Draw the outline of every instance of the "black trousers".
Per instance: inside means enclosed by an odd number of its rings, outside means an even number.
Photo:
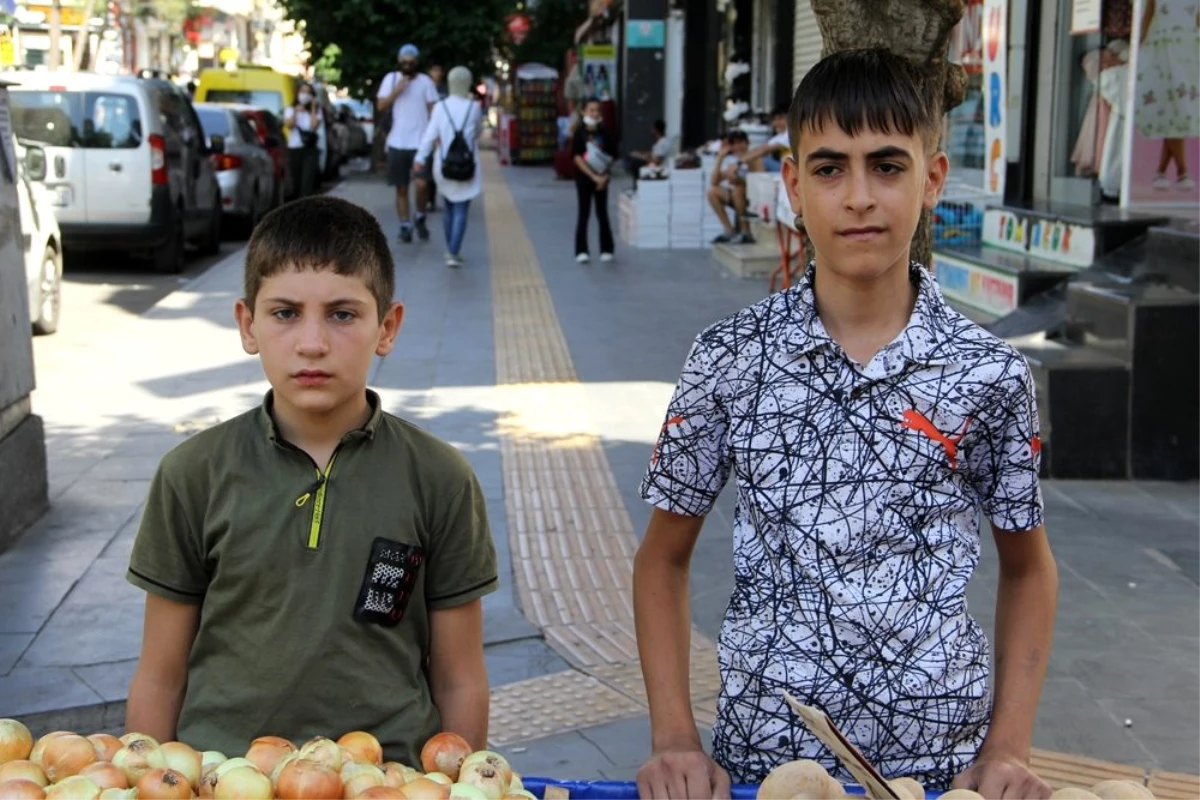
[[[596,183],[586,176],[577,176],[576,181],[578,204],[578,212],[575,239],[575,247],[576,255],[588,253],[588,226],[594,197],[596,214],[600,229],[600,253],[614,253],[614,241],[608,215],[608,187],[598,189]]]
[[[292,197],[296,199],[306,197],[315,193],[319,187],[317,178],[319,154],[317,148],[292,148],[288,150],[289,168],[293,190]]]

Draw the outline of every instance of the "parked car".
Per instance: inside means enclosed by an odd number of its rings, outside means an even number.
[[[32,328],[35,334],[53,334],[57,329],[60,317],[63,262],[62,238],[49,193],[41,181],[46,171],[46,155],[42,148],[35,146],[24,147],[18,142],[15,146],[17,159],[17,191]]]
[[[167,80],[82,73],[35,73],[22,73],[20,84],[9,88],[14,135],[21,141],[39,144],[46,154],[47,168],[43,183],[50,190],[65,250],[122,249],[149,256],[156,270],[175,273],[183,269],[185,245],[194,243],[210,254],[220,249],[221,199],[209,148],[194,110],[185,93]]]
[[[276,190],[275,206],[291,197],[293,193],[288,166],[286,135],[280,119],[269,110],[231,103],[230,106],[248,120],[255,129],[259,142],[267,151],[273,159]]]
[[[265,109],[282,119],[283,111],[295,103],[297,80],[294,76],[276,71],[269,67],[256,65],[238,65],[235,69],[211,68],[202,70],[199,75],[195,95],[195,102],[222,103],[237,103]]]
[[[371,140],[364,125],[360,120],[358,114],[349,100],[338,100],[334,104],[340,120],[346,127],[348,131],[348,149],[351,156],[359,157],[369,154]]]
[[[240,223],[244,230],[252,231],[262,217],[274,207],[277,197],[274,162],[266,149],[258,142],[258,135],[252,124],[237,110],[221,104],[197,103],[195,108],[207,138],[221,191],[222,207],[225,214]]]

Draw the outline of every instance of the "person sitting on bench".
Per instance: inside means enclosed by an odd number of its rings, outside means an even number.
[[[708,201],[722,225],[724,231],[713,239],[713,243],[751,244],[755,241],[749,230],[746,178],[747,166],[744,159],[749,149],[748,135],[743,131],[735,130],[726,135],[718,154],[717,165],[712,174],[707,192]],[[726,209],[733,208],[736,218],[731,222]]]

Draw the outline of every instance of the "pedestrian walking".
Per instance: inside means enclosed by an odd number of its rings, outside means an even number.
[[[614,241],[608,215],[608,189],[614,156],[611,137],[602,122],[600,101],[593,98],[586,101],[572,135],[572,151],[576,168],[576,182],[578,209],[575,242],[576,261],[582,264],[589,262],[588,229],[591,209],[594,203],[600,234],[600,259],[605,262],[613,261]]]
[[[434,64],[429,67],[427,73],[435,85],[439,97],[442,101],[449,96],[449,92],[445,69],[439,64]],[[426,212],[432,213],[437,211],[436,199],[439,193],[436,173],[427,170],[423,177],[427,182],[427,199]]]
[[[295,102],[285,110],[284,120],[288,130],[287,137],[289,170],[293,182],[292,198],[302,198],[313,194],[318,190],[319,146],[319,131],[323,121],[323,113],[317,102],[312,85],[305,82],[299,85]]]
[[[414,230],[422,241],[428,240],[429,234],[426,224],[427,186],[423,179],[415,179],[415,193],[416,213],[411,213],[410,184],[416,153],[427,126],[432,108],[439,100],[436,86],[429,76],[419,72],[419,49],[411,43],[402,46],[398,53],[398,69],[387,74],[381,82],[377,97],[377,108],[382,112],[390,112],[391,126],[387,136],[388,182],[395,190],[395,205],[400,224],[399,238],[404,243],[412,242]]]
[[[457,66],[450,70],[448,77],[448,96],[436,105],[416,156],[415,173],[420,176],[430,173],[436,180],[444,200],[443,219],[447,250],[446,266],[461,267],[461,248],[466,229],[470,202],[481,194],[481,171],[478,164],[478,142],[483,110],[472,94],[472,73],[465,66]],[[435,156],[431,170],[426,168],[431,152]]]
[[[640,492],[655,507],[635,559],[634,614],[652,722],[653,753],[638,775],[641,798],[729,797],[730,782],[757,782],[785,761],[814,758],[842,782],[853,778],[786,704],[783,691],[824,710],[885,778],[912,777],[931,789],[966,788],[988,797],[1048,798],[1052,789],[1029,768],[1031,741],[1052,640],[1058,583],[1039,486],[1040,438],[1033,381],[1025,357],[948,306],[927,267],[910,261],[911,242],[923,212],[936,207],[950,164],[938,147],[941,119],[919,66],[885,50],[833,53],[808,71],[795,93],[789,117],[791,149],[781,173],[796,220],[808,233],[816,254],[801,283],[712,325],[698,335],[683,367]],[[687,573],[698,535],[731,474],[736,476],[738,505],[733,521],[734,586],[717,649],[722,678],[710,755],[704,752],[689,706]],[[966,591],[980,557],[980,520],[986,516],[998,555],[994,695],[989,690],[992,647],[967,608]]]

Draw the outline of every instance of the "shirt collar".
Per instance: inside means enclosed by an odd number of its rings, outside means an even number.
[[[379,396],[371,390],[367,389],[366,394],[371,411],[371,415],[363,427],[349,432],[343,437],[343,441],[353,438],[362,437],[369,439],[373,438],[383,416],[382,406]],[[274,443],[280,443],[286,441],[280,432],[273,416],[273,390],[268,390],[264,396],[264,400],[259,410],[259,422],[268,440]]]
[[[948,311],[935,278],[920,264],[912,262],[909,267],[910,279],[918,288],[916,301],[907,325],[895,339],[880,352],[894,350],[912,362],[930,366],[947,364],[958,360],[950,330]],[[777,345],[785,352],[795,355],[802,355],[822,347],[837,347],[836,343],[828,333],[817,314],[814,289],[815,263],[810,263],[801,280],[795,288],[785,293],[784,311],[788,321],[777,340]]]

